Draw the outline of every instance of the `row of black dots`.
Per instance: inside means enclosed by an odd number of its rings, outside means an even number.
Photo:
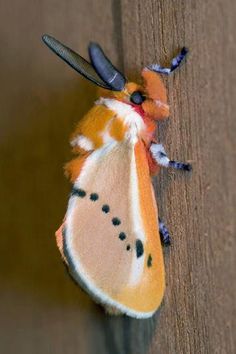
[[[127,238],[127,236],[124,232],[120,232],[119,234],[119,238],[122,242],[123,241]],[[132,250],[131,249],[131,248],[130,244],[127,244],[126,249],[128,251]]]
[[[119,226],[121,224],[121,220],[119,218],[115,217],[113,219],[112,217],[112,222],[114,226]],[[123,231],[119,233],[119,238],[122,242],[123,241],[127,238],[127,234],[126,236],[125,231],[124,233]],[[128,251],[132,250],[131,249],[131,248],[130,244],[127,244],[126,249]]]
[[[136,254],[137,258],[141,257],[144,253],[144,249],[143,244],[141,240],[137,239],[136,242]],[[82,189],[78,188],[73,188],[72,192],[72,196],[73,195],[83,198],[86,196],[86,192]],[[112,217],[112,222],[114,226],[118,226],[121,224],[121,220],[117,217]],[[97,193],[91,193],[90,196],[90,200],[92,201],[96,201],[100,198],[99,197]],[[109,213],[110,212],[110,208],[108,204],[104,204],[102,207],[102,211],[105,213]],[[119,238],[122,242],[123,241],[127,238],[127,236],[124,232],[120,232],[119,234]],[[149,254],[147,262],[147,266],[150,267],[152,266],[152,256]],[[127,244],[126,249],[128,252],[131,248],[130,244]]]
[[[112,219],[112,223],[115,227],[120,225],[121,224],[121,220],[117,217],[113,217]],[[119,238],[122,242],[123,241],[127,238],[127,235],[123,231],[119,233]],[[104,206],[103,204],[102,210],[106,213],[108,213],[110,211],[110,207],[106,204]],[[127,244],[126,249],[127,251],[131,250],[131,248],[130,244]]]
[[[83,198],[86,196],[86,192],[82,189],[78,188],[73,188],[72,193],[73,196],[77,196]],[[121,224],[121,220],[117,217],[113,217],[112,220],[112,222],[114,226],[118,226]],[[96,193],[91,193],[90,196],[90,200],[95,202],[96,201],[99,199],[99,195]],[[109,213],[110,212],[110,208],[108,204],[104,204],[102,207],[102,211],[105,213]],[[125,240],[126,238],[126,234],[123,232],[122,231],[119,235],[119,239],[121,240]],[[129,251],[130,247],[128,244],[128,249]]]
[[[113,225],[116,226],[120,225],[121,224],[121,220],[119,218],[115,217],[113,217],[112,220]],[[104,204],[102,207],[102,211],[107,214],[108,213],[110,212],[110,208],[108,204]],[[97,193],[94,193],[90,194],[90,198],[93,202],[94,201],[98,200],[99,197]],[[122,231],[119,235],[119,237],[122,241],[123,240],[126,238],[126,234],[123,232]]]

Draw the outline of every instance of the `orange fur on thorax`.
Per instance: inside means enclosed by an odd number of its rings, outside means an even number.
[[[96,149],[102,146],[103,142],[103,140],[101,134],[109,120],[114,116],[114,113],[110,110],[104,106],[100,105],[95,105],[81,120],[78,124],[72,136],[72,139],[77,136],[80,135],[84,136],[87,138],[89,138],[94,145],[95,150]]]

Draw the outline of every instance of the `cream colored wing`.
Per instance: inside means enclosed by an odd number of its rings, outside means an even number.
[[[164,290],[164,274],[163,259],[157,222],[158,218],[155,200],[149,173],[145,149],[142,142],[138,142],[134,145],[128,142],[118,143],[114,142],[94,151],[86,160],[73,188],[64,224],[63,250],[71,272],[76,281],[100,303],[111,306],[116,309],[133,317],[141,318],[150,317],[160,305]]]

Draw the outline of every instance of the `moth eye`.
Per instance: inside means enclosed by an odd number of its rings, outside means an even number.
[[[130,101],[135,104],[138,105],[140,105],[145,101],[146,97],[142,94],[143,93],[139,91],[135,91],[131,94],[130,99]]]

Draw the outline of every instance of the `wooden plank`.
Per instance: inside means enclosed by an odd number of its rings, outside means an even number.
[[[152,0],[117,1],[113,0],[47,1],[34,2],[13,0],[1,5],[0,37],[2,45],[0,74],[2,86],[0,101],[1,111],[0,144],[1,154],[0,169],[1,220],[0,224],[2,251],[0,262],[0,352],[5,353],[69,353],[143,353],[234,353],[233,318],[235,286],[234,275],[233,238],[235,231],[235,117],[235,64],[236,54],[234,32],[235,4],[233,0],[220,1]],[[182,45],[189,46],[191,53],[187,62],[174,76],[166,80],[171,108],[171,119],[159,125],[158,136],[172,158],[193,160],[194,173],[189,177],[177,172],[163,171],[155,182],[160,212],[173,236],[173,245],[165,253],[167,292],[161,309],[151,320],[136,320],[123,317],[109,317],[78,288],[67,275],[55,246],[54,232],[64,214],[70,187],[63,176],[62,165],[71,158],[68,138],[77,120],[89,109],[96,96],[95,88],[73,72],[43,46],[39,37],[45,32],[53,34],[85,56],[88,42],[92,39],[102,44],[113,61],[133,79],[138,79],[141,67],[154,61],[166,64]]]
[[[233,257],[233,239],[235,231],[235,116],[235,69],[233,64],[236,56],[234,22],[236,6],[233,1],[220,2],[198,1],[158,1],[150,0],[143,2],[122,0],[123,47],[125,67],[132,72],[133,68],[137,69],[154,62],[166,64],[181,46],[185,45],[190,48],[190,54],[186,64],[167,81],[171,111],[171,119],[159,125],[158,136],[172,158],[183,160],[192,160],[194,170],[191,177],[180,173],[163,171],[156,181],[158,201],[161,216],[165,219],[173,236],[173,244],[165,255],[167,283],[167,289],[163,306],[150,331],[150,353],[232,353],[236,351],[233,345],[233,316],[235,284]],[[130,347],[134,348],[137,343],[135,337]],[[138,77],[137,71],[133,77]]]

